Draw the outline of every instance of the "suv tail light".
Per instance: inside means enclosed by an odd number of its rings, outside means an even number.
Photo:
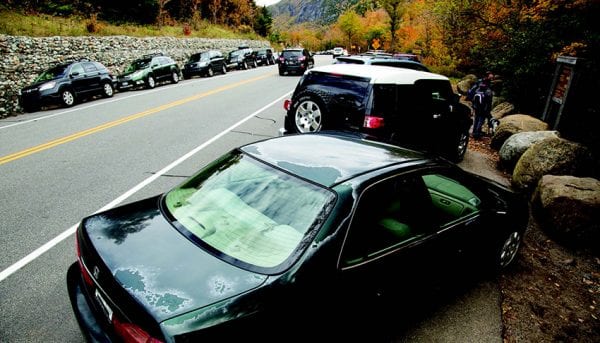
[[[116,334],[122,338],[123,342],[128,343],[163,343],[162,341],[151,336],[148,333],[138,326],[132,323],[124,323],[120,321],[114,315],[112,321]]]
[[[303,61],[307,58],[304,56],[300,56],[298,59],[298,61]]]
[[[284,102],[283,106],[286,111],[289,111],[291,107],[292,101],[290,99],[286,99]]]
[[[380,128],[384,126],[384,118],[367,115],[366,115],[364,120],[363,127],[367,128],[374,129]]]

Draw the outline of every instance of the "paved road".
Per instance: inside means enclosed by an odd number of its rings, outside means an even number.
[[[278,77],[276,67],[271,66],[214,77],[184,81],[176,85],[164,85],[153,90],[135,91],[116,94],[113,98],[87,102],[68,109],[56,109],[0,120],[0,342],[81,342],[82,338],[70,308],[65,285],[66,268],[75,260],[74,240],[71,233],[81,218],[102,209],[137,200],[166,191],[213,159],[236,146],[276,135],[283,122],[282,99],[293,90],[298,80],[296,76]],[[395,340],[450,341],[472,340],[488,342],[500,340],[498,291],[493,281],[483,281],[442,299],[405,325],[400,324]],[[317,57],[317,64],[330,63],[330,57]]]

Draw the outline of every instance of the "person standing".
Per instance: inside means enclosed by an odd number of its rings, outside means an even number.
[[[475,119],[474,117],[473,131],[472,135],[474,139],[479,139],[483,135],[482,130],[483,124],[487,119],[489,128],[492,128],[491,113],[493,96],[493,92],[491,88],[491,82],[493,79],[493,73],[487,72],[485,78],[481,80],[469,90],[469,93],[466,99],[471,101]]]

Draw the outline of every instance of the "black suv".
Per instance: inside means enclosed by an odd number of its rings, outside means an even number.
[[[286,73],[304,73],[308,69],[313,68],[314,64],[314,59],[312,55],[306,49],[298,48],[289,48],[283,50],[279,57],[278,62],[279,75],[283,75]]]
[[[78,60],[59,64],[43,72],[35,79],[33,84],[21,89],[20,94],[20,105],[28,112],[36,111],[43,105],[58,104],[69,107],[75,104],[77,100],[87,97],[97,95],[101,95],[105,97],[112,97],[114,88],[114,78],[104,65],[100,63],[87,60]]]
[[[400,68],[404,68],[429,72],[429,69],[424,65],[419,62],[411,60],[394,58],[390,57],[386,57],[374,55],[356,55],[354,56],[347,56],[337,57],[333,63],[336,64],[360,64],[375,65],[395,67]]]
[[[268,49],[261,49],[257,50],[256,59],[257,57],[257,63],[261,65],[274,65],[275,63],[275,59],[272,50],[267,48]]]
[[[227,69],[247,69],[251,67],[255,68],[259,65],[257,63],[256,52],[250,48],[242,46],[238,48],[238,50],[231,51],[228,55],[227,62]]]
[[[447,77],[436,74],[406,69],[381,66],[370,66],[351,64],[335,64],[312,69],[304,74],[300,80],[290,100],[285,101],[284,106],[287,111],[284,124],[284,132],[297,133],[314,132],[326,129],[344,129],[366,133],[374,138],[394,144],[401,144],[434,151],[456,162],[462,160],[467,149],[470,127],[472,123],[470,108],[459,102],[459,96],[453,92],[450,82]]]
[[[167,81],[174,83],[179,83],[181,73],[178,65],[173,59],[160,53],[145,55],[143,57],[132,62],[126,69],[124,73],[118,76],[118,81],[117,86],[119,90],[124,90],[135,87],[141,86],[147,88],[154,88],[158,82]]]
[[[220,72],[224,74],[227,73],[227,68],[225,60],[221,52],[213,50],[202,52],[191,55],[188,61],[184,66],[182,73],[184,79],[188,79],[195,75],[202,75],[212,77],[216,71]]]

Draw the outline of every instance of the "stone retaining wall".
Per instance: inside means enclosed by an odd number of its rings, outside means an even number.
[[[187,58],[193,53],[210,49],[220,50],[225,53],[235,49],[241,45],[247,45],[252,48],[269,47],[268,41],[239,40],[234,39],[181,38],[165,37],[154,37],[140,38],[124,36],[95,37],[91,36],[75,37],[32,37],[0,35],[0,118],[18,114],[23,112],[18,103],[18,93],[21,88],[29,84],[44,70],[62,61],[84,58],[100,62],[116,75],[123,70],[129,62],[146,54],[160,52],[170,56],[182,67]]]

